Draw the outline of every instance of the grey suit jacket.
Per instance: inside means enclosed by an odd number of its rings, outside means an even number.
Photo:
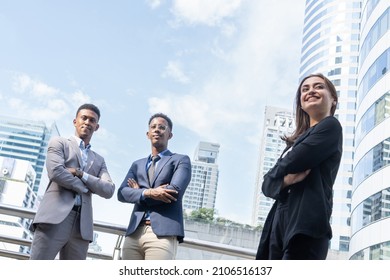
[[[82,204],[80,216],[80,230],[83,239],[93,241],[93,215],[91,197],[93,193],[105,198],[111,198],[115,190],[115,186],[111,179],[106,166],[104,158],[91,150],[89,152],[87,165],[83,170],[90,175],[86,183],[77,177],[73,176],[66,168],[72,167],[79,168],[82,166],[82,161],[79,147],[75,138],[71,137],[68,139],[61,137],[54,137],[49,142],[46,162],[46,166],[50,182],[36,213],[31,229],[34,230],[36,224],[41,223],[57,224],[63,221],[68,215],[74,206],[76,193],[80,194],[82,198]]]
[[[154,233],[158,236],[177,236],[178,241],[182,243],[184,236],[183,216],[182,203],[182,199],[186,189],[191,179],[191,163],[189,157],[186,155],[175,154],[167,150],[159,161],[155,173],[155,177],[151,185],[149,185],[146,167],[149,158],[144,158],[136,161],[132,164],[119,189],[117,195],[119,201],[127,203],[133,203],[134,205],[126,235],[130,235],[136,230],[142,219],[146,211],[150,212],[151,225]],[[154,200],[149,198],[141,199],[142,193],[145,189],[157,187],[164,184],[169,184],[166,188],[178,190],[177,201],[169,203]],[[132,178],[137,181],[140,187],[138,190],[127,186],[127,182],[128,178]]]

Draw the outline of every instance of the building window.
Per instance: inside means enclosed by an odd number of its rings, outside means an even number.
[[[359,161],[356,166],[354,170],[354,175],[353,188],[354,190],[368,177],[378,170],[387,166],[390,164],[390,152],[389,148],[390,144],[390,137],[375,146],[364,155]]]
[[[365,136],[375,127],[380,123],[389,117],[390,117],[390,92],[387,92],[381,97],[377,100],[375,102],[365,113],[360,120],[356,127],[356,132],[355,139],[357,146]]]
[[[385,69],[389,69],[390,67],[390,48],[389,48],[377,58],[377,59],[370,67],[365,74],[359,86],[357,97],[358,97],[358,104],[360,104],[363,99],[371,88],[387,73],[383,73],[384,68]]]

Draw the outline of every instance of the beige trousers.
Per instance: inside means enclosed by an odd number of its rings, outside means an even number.
[[[135,232],[131,235],[126,237],[122,249],[122,260],[175,260],[178,245],[177,236],[161,237],[157,237],[154,233],[150,225],[140,225]]]

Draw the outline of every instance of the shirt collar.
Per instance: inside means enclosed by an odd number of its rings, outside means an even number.
[[[161,159],[164,155],[165,157],[166,152],[168,152],[168,149],[167,149],[163,151],[159,153],[158,152],[158,157],[159,155]],[[149,160],[151,160],[153,155],[150,155],[149,158]]]
[[[79,147],[82,149],[87,149],[87,150],[91,148],[91,145],[89,144],[85,146],[85,145],[84,141],[75,135],[72,135],[72,137],[74,137],[77,142]]]

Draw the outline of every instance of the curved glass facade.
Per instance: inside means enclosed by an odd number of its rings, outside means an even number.
[[[320,72],[328,76],[336,87],[339,99],[336,115],[343,127],[343,157],[334,187],[334,203],[331,221],[334,236],[331,242],[331,249],[349,251],[349,259],[390,259],[390,242],[381,242],[390,239],[390,230],[371,235],[371,230],[376,230],[389,221],[390,211],[390,185],[382,179],[390,163],[390,131],[378,131],[378,126],[390,117],[390,78],[388,74],[390,67],[390,43],[388,39],[390,28],[390,1],[372,0],[348,1],[338,0],[307,0],[306,4],[301,55],[300,78],[312,73]],[[366,154],[359,153],[355,155],[356,148]],[[370,181],[366,180],[371,176]]]
[[[351,217],[353,222],[351,227],[352,231],[352,234],[354,234],[361,229],[366,226],[370,225],[370,224],[379,220],[390,216],[390,187],[374,194],[366,199],[357,206],[352,213]]]
[[[390,137],[376,145],[365,154],[356,165],[354,171],[353,176],[353,191],[368,177],[378,170],[390,164]]]
[[[375,101],[375,103],[369,107],[369,108],[364,114],[356,127],[355,144],[357,147],[361,141],[373,128],[386,119],[390,117],[390,91],[385,93],[382,97]]]
[[[350,259],[353,260],[389,260],[390,258],[390,241],[389,241],[381,243],[377,244],[376,244],[362,250],[353,255]]]
[[[387,179],[390,162],[390,129],[382,129],[384,121],[388,122],[390,114],[390,77],[389,73],[390,63],[390,43],[389,39],[390,26],[390,1],[366,0],[363,5],[361,25],[362,44],[360,48],[359,63],[360,78],[357,96],[357,114],[362,117],[357,119],[355,141],[355,148],[364,153],[360,153],[354,161],[352,204],[354,207],[351,214],[351,234],[349,258],[353,260],[379,260],[390,259],[390,184]]]
[[[369,91],[381,78],[387,74],[390,66],[390,48],[389,48],[384,52],[383,52],[369,68],[367,72],[364,76],[360,84],[358,91],[358,101],[357,99],[358,106],[360,105],[363,99]]]
[[[383,36],[388,30],[390,26],[390,9],[389,7],[375,23],[369,32],[363,43],[361,47],[360,54],[360,62],[363,63],[367,56],[370,51],[373,47]]]

